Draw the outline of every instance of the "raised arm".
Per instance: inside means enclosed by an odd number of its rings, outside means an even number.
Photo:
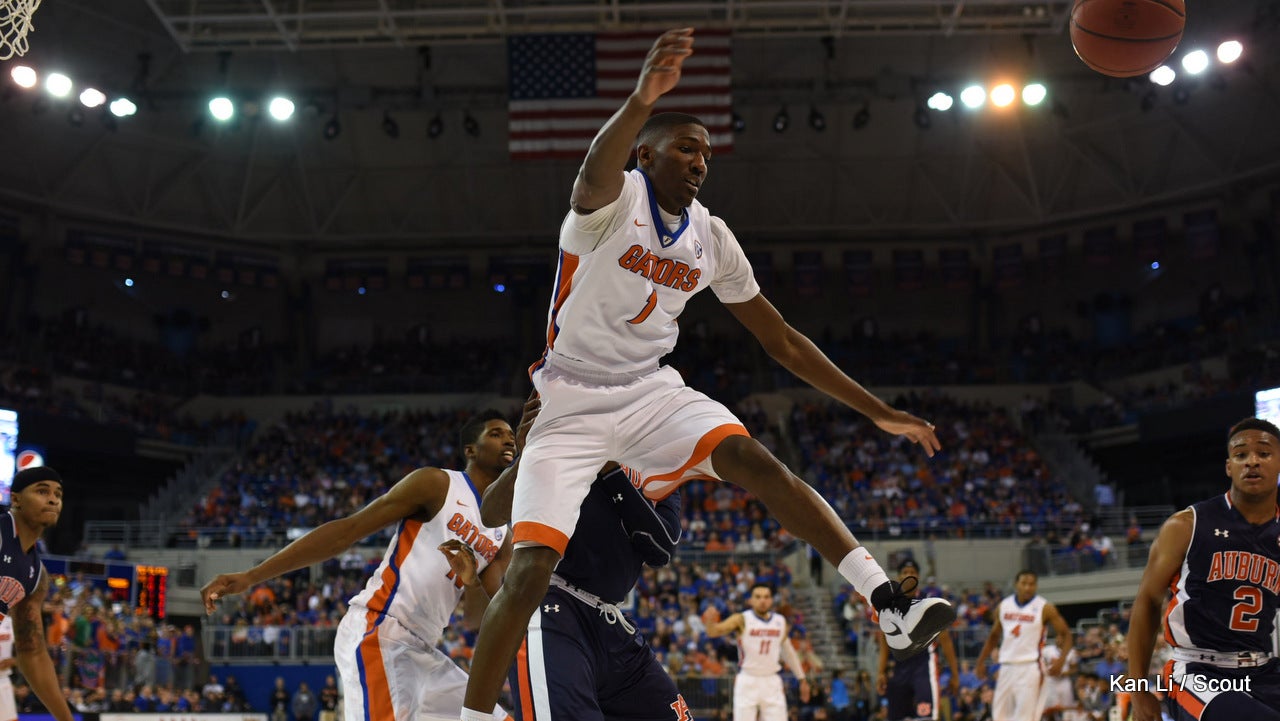
[[[480,510],[481,520],[486,527],[496,527],[509,523],[515,483],[517,479],[520,460],[519,455],[522,451],[528,434],[540,411],[541,403],[535,390],[527,400],[523,408],[522,415],[516,431],[516,450],[517,456],[514,462],[500,474],[498,478],[485,489]]]
[[[638,133],[660,97],[675,87],[680,78],[683,61],[692,54],[693,28],[666,31],[655,43],[647,56],[635,90],[596,135],[575,181],[571,198],[572,208],[582,215],[610,204],[620,196],[624,181],[623,173],[631,155],[632,146]]]
[[[59,721],[73,721],[72,713],[62,692],[61,685],[47,647],[41,610],[49,587],[48,574],[41,565],[39,581],[34,591],[11,609],[14,629],[14,651],[18,668],[32,690],[52,715]]]
[[[719,620],[719,611],[712,605],[703,614],[702,618],[707,636],[713,638],[723,636],[736,631],[740,632],[744,629],[745,623],[742,613],[735,613],[723,620]]]
[[[871,393],[841,370],[808,338],[788,324],[774,306],[760,293],[753,298],[742,303],[725,303],[726,307],[744,327],[753,334],[770,357],[794,374],[814,387],[866,416],[885,432],[906,437],[921,445],[930,457],[941,448],[931,424],[906,412],[894,409]]]
[[[1194,527],[1194,514],[1188,509],[1174,514],[1165,522],[1153,544],[1131,611],[1130,626],[1126,639],[1129,659],[1127,675],[1129,679],[1147,679],[1161,616],[1160,608],[1171,580],[1179,572],[1190,544]],[[1157,721],[1161,718],[1159,701],[1148,691],[1139,691],[1132,694],[1133,721]]]
[[[241,572],[218,575],[200,590],[208,614],[215,612],[216,601],[224,596],[242,592],[252,586],[291,571],[330,559],[340,554],[357,541],[407,517],[418,515],[433,517],[441,507],[448,492],[449,478],[444,471],[434,468],[421,468],[412,472],[399,481],[385,494],[374,500],[354,514],[325,523],[285,547],[253,568]]]

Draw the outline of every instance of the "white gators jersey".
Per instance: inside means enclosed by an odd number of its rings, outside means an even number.
[[[1025,662],[1038,661],[1045,631],[1043,616],[1047,601],[1043,596],[1036,595],[1024,605],[1019,605],[1016,601],[1016,595],[1010,595],[1002,600],[999,606],[1000,621],[1002,628],[1002,637],[998,659],[998,663]]]
[[[439,639],[463,593],[461,579],[455,579],[445,556],[437,547],[448,539],[460,539],[475,552],[479,570],[483,571],[500,550],[507,531],[506,527],[486,528],[480,522],[480,499],[470,479],[462,471],[446,470],[450,480],[449,490],[440,511],[429,521],[403,520],[381,563],[362,591],[351,599],[351,604],[368,610],[374,623],[381,614],[389,615],[433,647]]]
[[[780,673],[781,665],[779,660],[782,642],[786,639],[786,621],[779,613],[771,612],[767,618],[762,619],[752,610],[743,611],[744,626],[739,637],[739,667],[741,672],[751,675],[768,675]]]
[[[561,227],[559,264],[548,318],[547,354],[563,366],[601,373],[626,374],[656,369],[658,360],[674,348],[678,334],[677,320],[691,296],[710,286],[722,303],[746,302],[760,292],[745,254],[726,225],[694,200],[675,231],[665,225],[644,174],[637,169],[626,173],[622,193],[615,202],[584,216],[570,210]]]
[[[0,660],[13,658],[13,652],[14,638],[13,623],[11,617],[5,616],[0,622]],[[0,672],[0,677],[7,677],[11,675],[12,669],[5,669]]]

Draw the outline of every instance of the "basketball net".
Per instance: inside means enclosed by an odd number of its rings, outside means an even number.
[[[0,61],[23,55],[28,51],[27,35],[32,29],[31,17],[40,4],[42,0],[0,0]]]

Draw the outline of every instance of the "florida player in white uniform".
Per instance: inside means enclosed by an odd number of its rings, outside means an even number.
[[[467,675],[435,646],[461,598],[465,622],[475,627],[496,590],[510,557],[511,546],[506,527],[486,528],[480,520],[481,494],[514,460],[528,427],[522,425],[520,439],[497,411],[487,411],[465,423],[459,437],[468,463],[464,472],[425,467],[411,472],[384,494],[351,516],[327,522],[247,571],[217,576],[201,590],[207,612],[214,613],[216,600],[289,572],[338,556],[355,542],[395,523],[398,531],[365,589],[351,600],[349,610],[340,623],[335,641],[335,659],[343,684],[346,721],[454,721],[461,710]],[[509,716],[495,704],[485,718],[501,721]]]
[[[1166,717],[1181,721],[1280,721],[1280,661],[1273,656],[1273,634],[1280,601],[1280,509],[1277,505],[1277,483],[1280,479],[1280,429],[1268,421],[1252,418],[1239,422],[1228,431],[1226,474],[1232,481],[1227,493],[1195,504],[1171,516],[1162,527],[1153,546],[1133,605],[1128,635],[1129,667],[1122,690],[1129,691],[1133,721],[1160,721],[1161,706],[1146,684],[1166,591],[1173,593],[1164,610],[1165,637],[1172,647],[1172,658],[1158,675],[1167,694],[1165,702]]]
[[[749,435],[739,420],[724,406],[685,386],[678,372],[658,363],[676,345],[677,319],[693,294],[709,287],[773,358],[804,380],[869,417],[884,430],[923,445],[929,454],[940,448],[932,424],[886,405],[842,372],[810,340],[789,326],[760,292],[745,255],[729,228],[694,199],[707,176],[712,147],[707,129],[696,117],[668,112],[649,118],[658,99],[677,85],[682,64],[693,51],[692,29],[669,31],[653,44],[633,93],[599,131],[578,174],[560,234],[559,265],[548,316],[547,349],[530,373],[543,405],[524,452],[512,510],[515,551],[510,570],[485,619],[473,657],[464,718],[477,721],[496,700],[530,618],[566,546],[596,471],[609,459],[647,472],[641,484],[647,497],[658,500],[690,478],[728,479],[758,496],[785,528],[818,549],[881,613],[882,623],[892,629],[895,654],[916,653],[954,619],[954,610],[942,599],[911,600],[901,594],[826,502]],[[635,145],[639,168],[624,172]]]
[[[1059,674],[1055,675],[1050,672],[1063,652],[1056,642],[1044,645],[1041,650],[1040,666],[1044,677],[1040,704],[1043,718],[1056,718],[1061,711],[1077,707],[1074,696],[1074,671],[1078,664],[1078,655],[1075,648],[1069,648]]]
[[[807,702],[810,691],[808,681],[798,656],[789,638],[787,621],[773,610],[773,590],[769,584],[757,583],[751,589],[748,611],[736,613],[721,621],[714,605],[702,614],[707,636],[714,638],[736,632],[739,657],[739,672],[735,679],[733,695],[733,721],[785,721],[787,714],[783,684],[780,674],[780,659],[800,682],[802,702]]]
[[[0,622],[0,721],[16,721],[17,715],[14,693],[11,678],[12,668],[17,664],[13,656],[13,627],[12,620],[6,616]]]
[[[1042,710],[1040,703],[1042,678],[1040,655],[1047,626],[1053,626],[1059,645],[1070,648],[1073,642],[1070,630],[1055,606],[1037,593],[1038,577],[1033,571],[1024,570],[1019,572],[1015,580],[1015,593],[1000,601],[991,631],[975,664],[975,674],[981,679],[986,677],[986,661],[999,643],[999,669],[992,705],[992,721],[1039,721]],[[1050,668],[1050,675],[1060,674],[1066,657],[1059,657]]]

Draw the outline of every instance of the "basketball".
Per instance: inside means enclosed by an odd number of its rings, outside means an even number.
[[[1145,74],[1160,66],[1176,48],[1181,38],[1185,24],[1185,0],[1076,0],[1071,14],[1070,35],[1075,51],[1082,61],[1094,70],[1112,77],[1130,77]]]

